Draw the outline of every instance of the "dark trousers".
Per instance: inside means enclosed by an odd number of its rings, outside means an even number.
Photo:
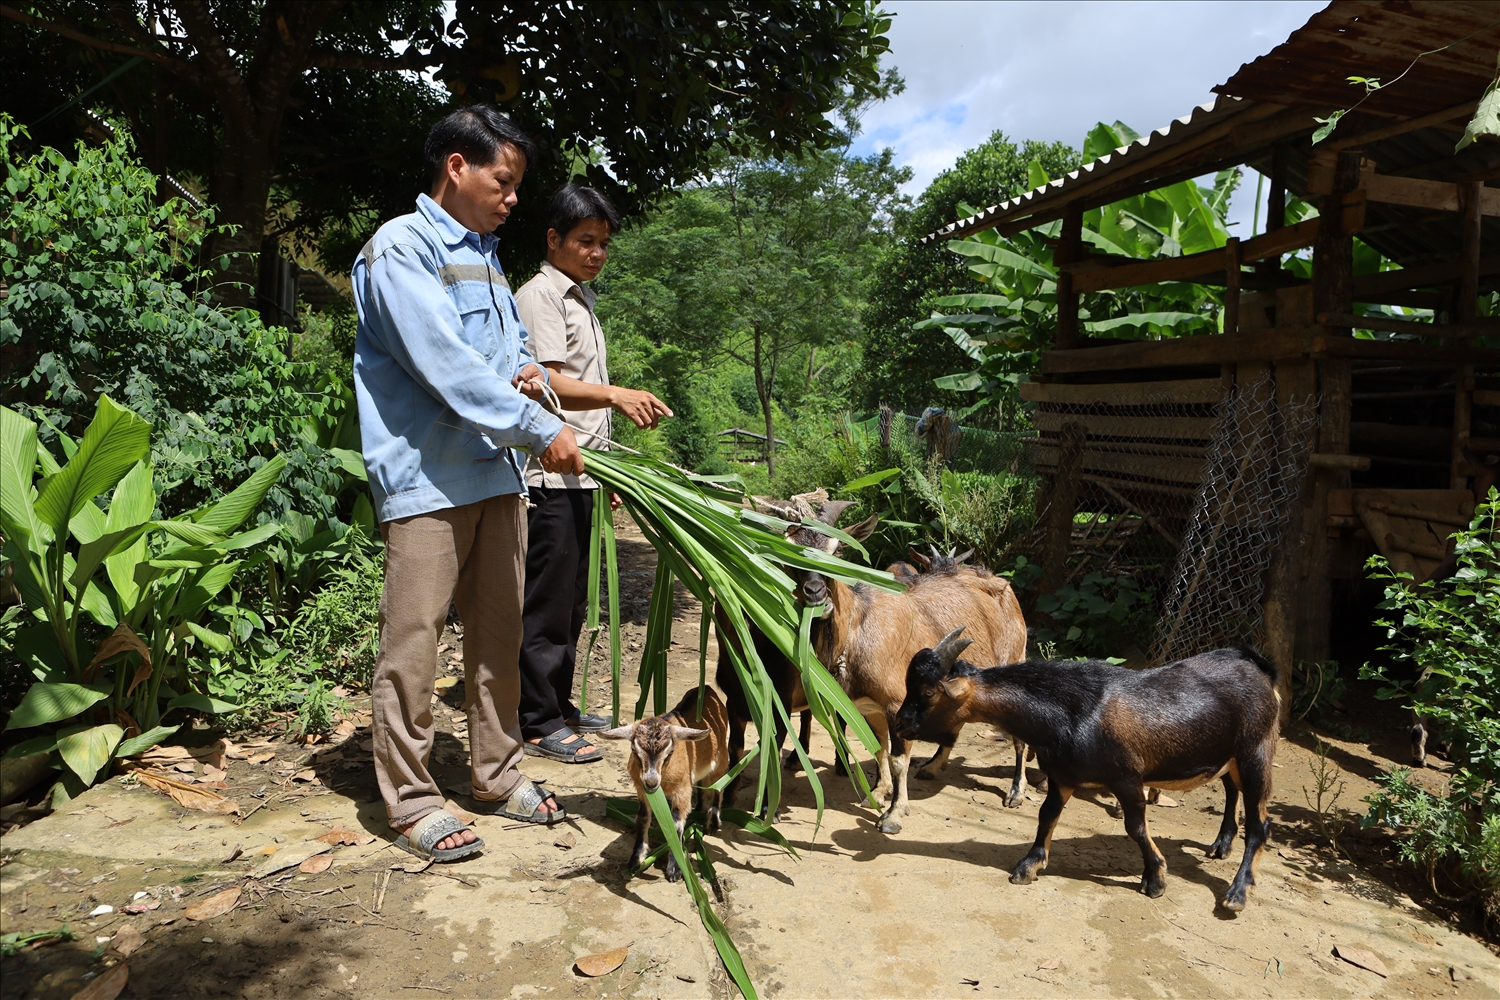
[[[571,701],[577,644],[587,613],[588,549],[596,490],[529,488],[533,507],[528,511],[529,537],[524,595],[523,636],[519,658],[521,688],[519,716],[523,739],[532,740],[559,731],[579,710]]]

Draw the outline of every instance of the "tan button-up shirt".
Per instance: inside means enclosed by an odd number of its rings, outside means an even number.
[[[528,346],[537,363],[560,362],[564,374],[589,384],[609,385],[603,330],[593,310],[597,294],[544,261],[539,272],[515,294],[519,315],[529,334]],[[573,429],[580,447],[607,449],[610,438],[612,410],[608,408],[564,411],[564,419]],[[529,487],[598,489],[598,485],[589,475],[577,476],[544,472],[535,456],[529,459],[525,472]]]

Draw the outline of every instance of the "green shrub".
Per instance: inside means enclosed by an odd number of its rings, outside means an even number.
[[[1365,825],[1381,823],[1399,831],[1401,857],[1424,868],[1435,893],[1439,871],[1473,891],[1492,929],[1500,920],[1500,626],[1500,499],[1494,489],[1477,508],[1469,530],[1456,532],[1457,573],[1449,579],[1416,585],[1408,574],[1393,572],[1381,556],[1371,558],[1372,577],[1386,581],[1384,609],[1393,613],[1381,622],[1391,641],[1384,649],[1409,670],[1411,679],[1394,676],[1392,666],[1365,664],[1359,676],[1381,682],[1377,697],[1400,700],[1404,706],[1441,725],[1449,741],[1452,763],[1446,796],[1434,795],[1410,781],[1409,772],[1399,769],[1379,779],[1381,790],[1371,797]]]
[[[156,178],[135,159],[127,132],[94,148],[80,143],[71,159],[49,146],[30,156],[18,154],[28,135],[7,116],[0,114],[0,146],[8,169],[0,221],[0,273],[8,287],[0,306],[0,390],[7,403],[40,424],[43,443],[57,452],[60,433],[79,434],[100,395],[108,394],[153,426],[152,461],[160,494],[173,485],[162,512],[173,515],[211,501],[278,453],[288,461],[288,473],[269,493],[261,520],[278,518],[289,508],[329,515],[343,480],[338,461],[319,442],[319,428],[336,424],[349,399],[312,364],[293,362],[291,336],[285,329],[264,327],[255,312],[216,305],[208,262],[200,259],[208,237],[216,232],[212,209],[196,209],[176,197],[158,202]]]

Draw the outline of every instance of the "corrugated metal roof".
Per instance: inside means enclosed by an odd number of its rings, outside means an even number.
[[[1215,93],[1262,101],[1347,109],[1364,95],[1360,85],[1347,82],[1352,75],[1379,79],[1384,85],[1361,104],[1361,111],[1397,118],[1417,117],[1478,98],[1495,74],[1497,44],[1500,40],[1500,2],[1457,0],[1410,2],[1339,0],[1318,13],[1274,50],[1242,66],[1227,82],[1213,89]]]
[[[1306,196],[1305,163],[1315,116],[1356,104],[1362,92],[1346,82],[1351,75],[1379,78],[1385,84],[1341,123],[1335,141],[1477,100],[1495,74],[1495,53],[1500,40],[1500,1],[1428,0],[1369,2],[1336,0],[1269,53],[1245,65],[1226,83],[1214,89],[1219,98],[1066,177],[929,234],[923,242],[956,237],[996,226],[1012,232],[1061,217],[1062,205],[1081,199],[1087,204],[1102,203],[1231,164],[1248,162],[1265,172],[1271,143],[1295,140],[1288,166],[1288,190]],[[1493,174],[1500,165],[1500,143],[1479,141],[1455,156],[1452,149],[1464,121],[1459,119],[1362,146],[1383,173],[1447,180]],[[1447,215],[1371,204],[1364,239],[1392,258],[1408,264],[1451,256],[1456,220]],[[1486,241],[1500,220],[1485,219]]]

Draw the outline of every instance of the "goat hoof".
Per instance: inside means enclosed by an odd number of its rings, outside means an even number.
[[[927,780],[933,780],[937,778],[936,774],[932,769],[924,768],[917,772],[916,776],[920,779]]]
[[[1229,846],[1218,843],[1214,843],[1205,852],[1205,857],[1212,859],[1222,859],[1228,857],[1229,853]]]
[[[1139,890],[1150,898],[1158,898],[1165,894],[1165,884],[1164,880],[1153,882],[1148,879],[1143,879]]]
[[[797,773],[803,770],[800,759],[794,754],[788,757],[784,765],[784,769],[789,773]]]
[[[1221,902],[1222,908],[1232,912],[1239,912],[1244,910],[1246,906],[1246,900],[1243,894],[1236,895],[1232,889],[1231,892],[1225,896]]]
[[[1008,808],[1018,808],[1023,804],[1025,796],[1024,790],[1014,791],[1004,799],[1004,805]]]
[[[1022,885],[1026,885],[1035,881],[1037,877],[1036,869],[1030,868],[1018,868],[1010,875],[1009,880],[1010,884]]]
[[[901,832],[903,824],[899,819],[893,816],[889,816],[881,819],[878,825],[880,832],[887,834],[896,834]]]

